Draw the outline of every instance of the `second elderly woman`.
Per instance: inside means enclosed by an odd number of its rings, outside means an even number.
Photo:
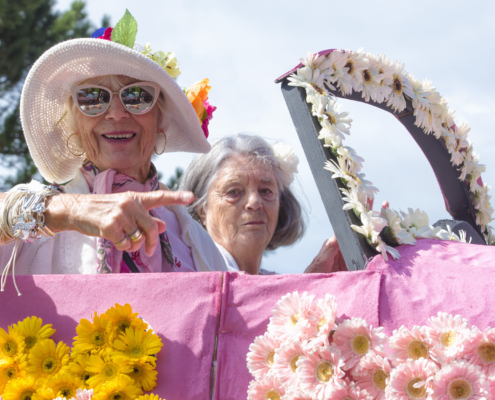
[[[272,146],[259,136],[240,134],[234,136],[222,138],[213,143],[211,151],[207,154],[197,156],[193,161],[181,180],[180,189],[193,192],[198,199],[189,208],[194,218],[201,222],[221,251],[229,270],[238,270],[253,274],[267,274],[260,267],[264,252],[296,243],[303,235],[305,228],[301,206],[290,188],[297,170],[298,159],[289,145],[280,142]],[[326,241],[306,272],[330,272],[346,270],[336,239],[332,238]]]
[[[95,38],[70,40],[59,44],[45,52],[35,64],[27,77],[21,99],[21,118],[25,137],[32,157],[43,178],[53,185],[46,186],[34,181],[27,185],[19,185],[0,197],[0,243],[0,267],[3,285],[10,268],[21,274],[195,271],[225,270],[223,259],[206,232],[188,214],[182,205],[190,203],[194,196],[188,192],[172,192],[159,185],[156,169],[151,162],[152,155],[178,151],[206,153],[210,150],[197,111],[173,78],[179,73],[173,53],[153,52],[132,43],[124,45],[107,28],[97,33]],[[197,108],[203,104],[193,104]]]

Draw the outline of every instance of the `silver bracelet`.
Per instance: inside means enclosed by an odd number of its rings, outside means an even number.
[[[22,204],[18,215],[14,216],[12,230],[13,235],[17,238],[23,241],[32,243],[42,235],[46,237],[52,237],[56,235],[45,223],[44,213],[47,197],[59,194],[56,186],[44,186],[41,190],[34,192],[24,188],[17,189],[23,191]]]

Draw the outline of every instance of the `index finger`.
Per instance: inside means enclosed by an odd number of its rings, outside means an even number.
[[[167,191],[160,190],[156,191],[143,193],[135,193],[147,211],[148,210],[162,206],[178,204],[181,205],[185,205],[189,204],[193,201],[194,197],[194,193],[187,191]]]

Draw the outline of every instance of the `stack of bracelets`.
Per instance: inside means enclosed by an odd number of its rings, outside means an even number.
[[[31,190],[33,183],[29,185],[18,185],[8,192],[4,200],[3,206],[0,213],[0,242],[4,244],[10,243],[16,241],[11,257],[3,271],[1,277],[0,291],[3,291],[10,267],[14,273],[14,267],[17,250],[21,241],[33,243],[42,236],[49,237],[54,237],[55,233],[45,224],[44,212],[46,209],[46,201],[47,197],[59,194],[59,189],[55,186],[47,186],[39,184],[36,191]]]

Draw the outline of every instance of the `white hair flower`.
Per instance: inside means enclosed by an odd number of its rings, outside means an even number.
[[[299,161],[297,155],[293,152],[292,148],[289,144],[281,142],[277,142],[273,147],[273,151],[276,158],[279,163],[279,167],[282,173],[282,183],[284,187],[289,187],[294,180],[294,173],[298,172],[297,165],[298,167]]]

